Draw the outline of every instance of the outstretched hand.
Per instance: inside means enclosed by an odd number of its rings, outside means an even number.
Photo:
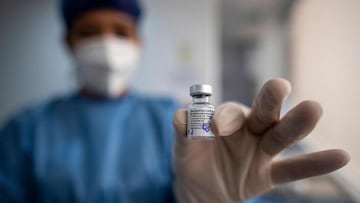
[[[186,136],[187,111],[184,109],[177,112],[174,119],[174,124],[177,132],[175,150],[176,191],[179,202],[183,203],[204,202],[208,203],[231,202],[241,202],[263,193],[280,184],[329,173],[342,167],[348,163],[349,157],[347,153],[341,150],[330,150],[303,155],[284,160],[277,161],[273,160],[280,152],[301,140],[313,130],[322,114],[322,108],[317,102],[305,101],[299,104],[280,119],[280,112],[282,104],[291,91],[291,85],[284,79],[274,79],[266,83],[255,100],[252,110],[238,103],[225,103],[216,109],[212,122],[212,129],[216,137],[215,141],[188,140]]]

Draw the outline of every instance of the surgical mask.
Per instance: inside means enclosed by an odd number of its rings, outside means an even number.
[[[128,89],[132,77],[138,65],[140,57],[140,50],[136,43],[129,40],[109,36],[107,37],[100,37],[87,40],[75,47],[74,52],[75,61],[77,66],[76,72],[79,85],[96,94],[107,97],[116,97]]]

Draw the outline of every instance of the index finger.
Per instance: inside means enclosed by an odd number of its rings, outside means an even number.
[[[240,129],[244,124],[249,113],[249,109],[245,106],[239,103],[232,102],[228,102],[219,106],[216,110],[212,121],[212,129],[215,134],[215,135],[222,136],[229,136],[231,135]]]
[[[283,101],[287,98],[291,91],[291,85],[287,80],[278,78],[280,79],[273,79],[269,81],[265,84],[256,98],[253,104],[252,111],[249,117],[248,123],[248,127],[250,131],[256,134],[260,134],[263,133],[271,127],[279,120],[281,108]]]

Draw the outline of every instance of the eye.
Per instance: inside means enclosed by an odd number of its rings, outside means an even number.
[[[77,35],[82,38],[88,38],[93,37],[99,34],[99,31],[95,28],[89,27],[85,27],[83,28],[78,30]]]
[[[125,27],[121,26],[117,26],[114,31],[115,31],[116,36],[125,38],[129,38],[130,37],[130,33],[128,29]]]
[[[116,32],[116,36],[121,37],[127,37],[127,36],[126,32],[125,32],[121,30],[117,31]]]

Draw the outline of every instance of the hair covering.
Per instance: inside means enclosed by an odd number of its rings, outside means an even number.
[[[114,9],[132,16],[136,23],[140,20],[142,12],[138,0],[61,0],[61,11],[63,19],[67,28],[69,28],[76,19],[87,12],[102,8],[107,8]]]

